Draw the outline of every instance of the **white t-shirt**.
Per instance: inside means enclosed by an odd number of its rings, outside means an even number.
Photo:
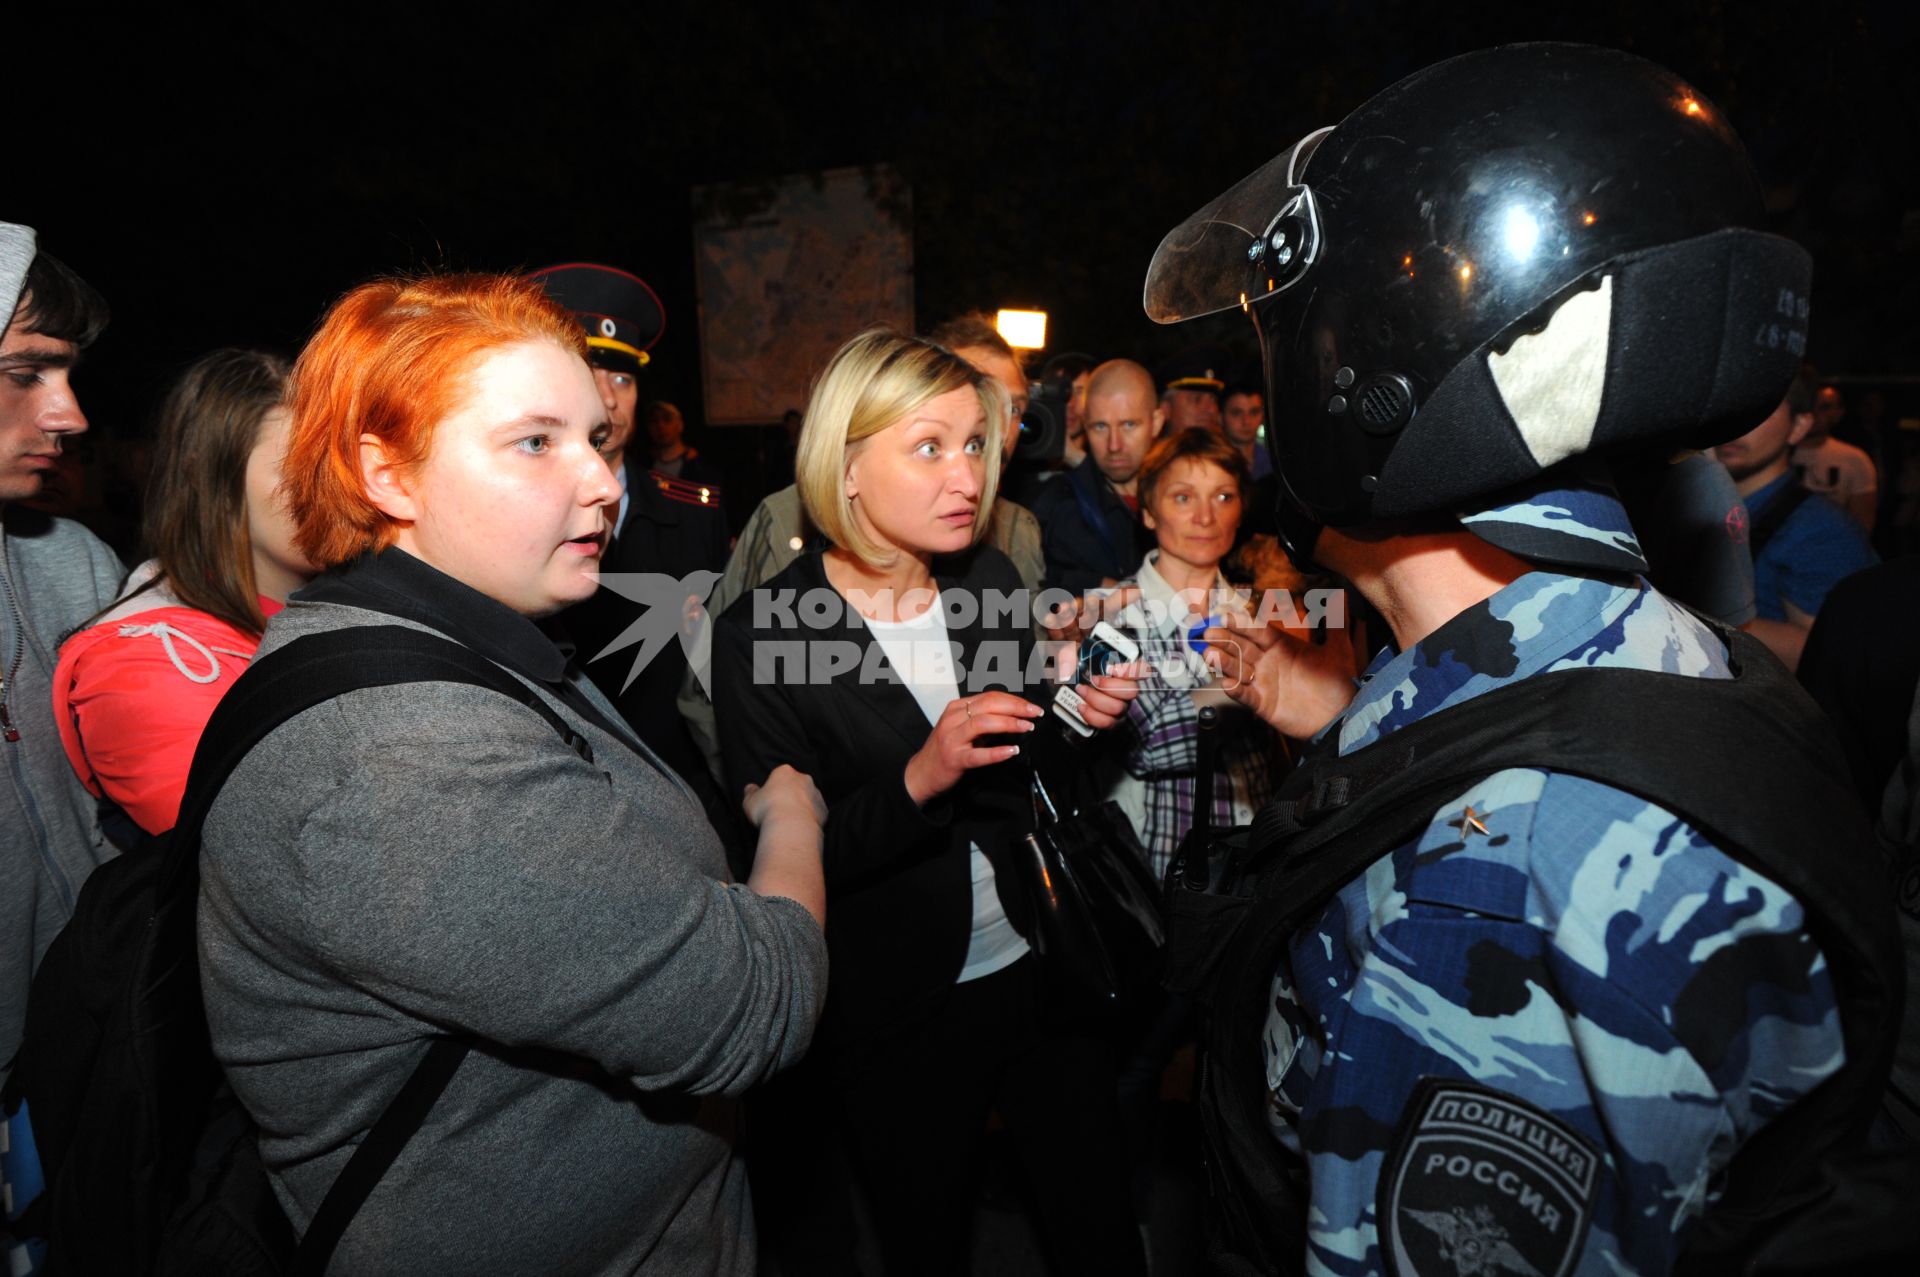
[[[1793,450],[1792,463],[1804,488],[1845,508],[1852,495],[1877,492],[1877,475],[1873,461],[1863,449],[1830,436],[1818,443],[1803,443]]]
[[[943,612],[936,595],[935,602],[915,618],[899,623],[862,618],[896,674],[904,681],[930,724],[937,723],[948,704],[959,697],[956,668]],[[976,844],[970,857],[973,899],[972,928],[968,950],[956,983],[964,983],[999,971],[1025,955],[1030,947],[1008,921],[996,887],[992,864]]]

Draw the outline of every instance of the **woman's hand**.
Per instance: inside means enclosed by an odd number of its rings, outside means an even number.
[[[1091,675],[1087,681],[1073,685],[1082,701],[1080,716],[1087,725],[1097,730],[1104,730],[1115,725],[1127,713],[1127,704],[1138,696],[1140,681],[1146,676],[1149,668],[1147,661],[1138,660],[1129,663],[1111,666],[1105,673]],[[1068,681],[1072,679],[1078,660],[1078,644],[1072,644],[1061,651],[1059,665],[1061,680]]]
[[[1057,607],[1043,619],[1043,628],[1048,639],[1055,642],[1083,642],[1097,622],[1104,620],[1111,622],[1126,608],[1139,599],[1141,591],[1137,585],[1119,587],[1109,578],[1106,585]]]
[[[811,777],[783,763],[773,770],[762,785],[749,784],[744,791],[743,812],[755,828],[763,828],[771,821],[778,822],[792,820],[810,821],[817,827],[824,827],[829,811]]]
[[[1330,631],[1320,644],[1273,625],[1256,624],[1229,613],[1227,625],[1205,631],[1205,661],[1222,676],[1224,690],[1283,734],[1298,739],[1308,739],[1343,712],[1355,694],[1354,678],[1358,671],[1353,648],[1345,631]]]
[[[827,818],[827,805],[809,776],[784,763],[773,770],[762,785],[749,784],[744,791],[743,811],[760,832],[747,888],[762,896],[776,896],[795,900],[824,928],[826,912],[826,899],[822,863],[822,829]]]
[[[990,691],[950,701],[920,750],[909,759],[905,771],[906,790],[916,805],[921,805],[956,786],[966,771],[1011,759],[1019,753],[1018,745],[978,746],[979,736],[1030,733],[1043,710],[1010,692]]]

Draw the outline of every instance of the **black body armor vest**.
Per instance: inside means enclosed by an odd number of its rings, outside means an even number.
[[[1436,811],[1480,780],[1509,768],[1536,768],[1593,779],[1659,805],[1797,898],[1830,969],[1847,1057],[1841,1071],[1749,1139],[1728,1167],[1720,1201],[1690,1229],[1679,1271],[1818,1271],[1832,1264],[1880,1262],[1915,1245],[1916,1156],[1867,1154],[1863,1137],[1884,1092],[1905,984],[1886,863],[1853,796],[1832,727],[1779,663],[1755,639],[1715,629],[1729,645],[1733,679],[1715,680],[1623,669],[1572,669],[1529,678],[1420,720],[1347,757],[1338,756],[1335,732],[1304,760],[1252,827],[1184,848],[1169,873],[1168,986],[1193,996],[1202,1014],[1202,1119],[1212,1215],[1210,1259],[1224,1273],[1300,1272],[1307,1252],[1307,1170],[1271,1136],[1260,1042],[1277,961],[1290,936],[1317,917],[1335,892],[1427,826]]]

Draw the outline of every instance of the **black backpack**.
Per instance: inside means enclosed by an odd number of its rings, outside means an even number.
[[[26,1100],[47,1186],[14,1227],[48,1242],[46,1274],[313,1275],[322,1272],[352,1217],[422,1122],[473,1043],[465,1038],[437,1038],[339,1175],[297,1246],[258,1157],[255,1127],[225,1086],[212,1053],[200,990],[195,938],[201,826],[227,777],[257,742],[291,717],[352,690],[424,681],[467,682],[512,697],[540,715],[577,752],[592,757],[587,743],[530,688],[463,645],[416,629],[378,624],[300,638],[254,663],[221,700],[199,741],[177,824],[171,832],[94,870],[80,894],[71,920],[49,948],[32,984],[22,1046],[7,1088],[7,1104]]]
[[[1870,1151],[1864,1139],[1887,1075],[1905,985],[1885,860],[1874,845],[1824,716],[1756,640],[1714,627],[1728,645],[1735,678],[1711,681],[1628,669],[1575,669],[1542,675],[1482,694],[1343,758],[1324,747],[1305,758],[1252,828],[1185,844],[1169,870],[1168,986],[1194,997],[1202,1014],[1201,1109],[1210,1201],[1209,1258],[1218,1271],[1246,1274],[1298,1271],[1306,1254],[1306,1170],[1270,1134],[1260,1042],[1277,955],[1288,939],[1367,866],[1426,827],[1438,807],[1496,771],[1538,766],[1596,780],[1658,803],[1796,896],[1833,977],[1847,1057],[1843,1070],[1748,1141],[1727,1170],[1724,1196],[1692,1229],[1678,1269],[1701,1273],[1825,1271],[1829,1263],[1870,1272],[1894,1256],[1909,1260],[1920,1245],[1920,1218],[1910,1204],[1920,1188],[1920,1156]]]

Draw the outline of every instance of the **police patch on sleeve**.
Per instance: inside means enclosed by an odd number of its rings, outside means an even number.
[[[1388,1272],[1403,1277],[1562,1277],[1576,1268],[1591,1219],[1599,1156],[1592,1143],[1565,1122],[1516,1097],[1461,1079],[1426,1079],[1411,1099],[1388,1151],[1379,1183],[1378,1220],[1381,1250]]]

